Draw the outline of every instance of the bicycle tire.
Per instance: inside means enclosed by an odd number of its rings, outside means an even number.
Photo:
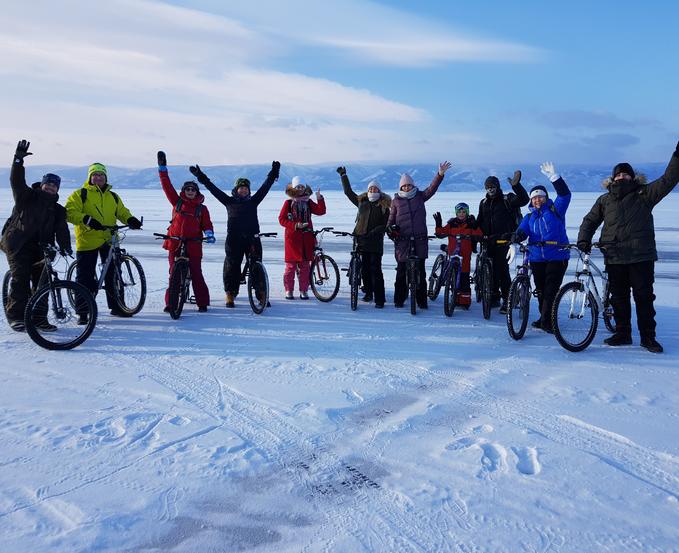
[[[72,282],[76,282],[78,261],[76,258],[69,266],[66,273],[65,279]],[[95,268],[94,278],[97,283],[99,279],[99,265],[97,264]],[[69,300],[74,308],[76,305],[75,299],[70,292]],[[96,291],[93,297],[97,295]]]
[[[252,309],[255,314],[261,314],[267,308],[269,297],[269,284],[267,271],[261,261],[254,261],[250,268],[247,282],[248,296],[249,302]]]
[[[27,304],[24,319],[26,330],[30,338],[38,345],[49,350],[67,350],[75,348],[81,344],[90,336],[96,325],[97,315],[97,306],[93,296],[85,287],[77,283],[63,280],[59,280],[44,286],[31,296]],[[70,301],[71,296],[78,302],[82,314],[86,315],[88,322],[84,325],[78,325],[78,314]],[[44,321],[57,328],[48,331],[38,325],[37,319]]]
[[[334,259],[326,254],[315,256],[310,268],[310,284],[313,294],[319,301],[326,302],[332,301],[336,296],[339,290],[340,282],[340,275],[338,266]]]
[[[418,270],[416,261],[412,260],[408,260],[408,281],[410,301],[410,311],[412,315],[415,315],[417,311],[417,297],[416,299],[417,290]]]
[[[480,266],[481,264],[481,257],[477,254],[475,265],[475,269],[473,279],[475,298],[476,303],[481,302],[482,297],[481,274]]]
[[[448,278],[447,279],[444,292],[444,314],[451,318],[454,312],[457,290],[458,267],[453,264],[450,269]]]
[[[348,273],[350,288],[350,307],[352,311],[357,310],[358,304],[358,299],[360,283],[360,270],[358,258],[353,257],[350,262]]]
[[[189,266],[187,261],[179,260],[174,263],[170,277],[168,291],[168,308],[171,318],[175,320],[181,316],[186,298],[187,290],[187,280],[189,272]]]
[[[520,340],[524,335],[527,328],[530,309],[530,301],[531,297],[529,276],[519,275],[512,281],[509,292],[507,311],[507,327],[510,337],[516,340]]]
[[[7,316],[7,305],[9,300],[9,296],[11,291],[11,272],[7,270],[3,277],[2,290],[2,298],[3,308],[6,318]]]
[[[113,265],[114,269],[114,297],[117,305],[121,313],[125,316],[133,316],[142,310],[146,297],[146,280],[142,265],[136,258],[128,254],[120,255],[120,266]]]
[[[441,278],[445,261],[445,257],[443,254],[439,254],[435,259],[430,274],[428,282],[428,296],[433,302],[438,296],[442,286]]]
[[[598,325],[598,307],[592,293],[585,295],[584,284],[574,280],[561,287],[555,298],[552,311],[552,326],[556,339],[563,348],[572,352],[581,352],[591,344],[596,334]],[[578,335],[584,336],[579,340],[575,337],[571,336],[570,327],[576,324],[570,325],[568,321],[577,321],[582,318],[571,315],[573,310],[578,311],[581,306],[584,314],[583,318],[588,317],[583,321],[582,328]]]
[[[493,282],[492,271],[490,263],[487,260],[482,263],[481,270],[481,297],[483,316],[486,320],[490,319],[491,311]]]
[[[612,306],[610,302],[610,292],[607,285],[605,291],[605,296],[603,300],[603,310],[602,315],[604,323],[606,328],[609,332],[614,333],[615,331],[615,326],[614,311]]]

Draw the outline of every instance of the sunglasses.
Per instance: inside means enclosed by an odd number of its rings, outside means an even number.
[[[197,192],[198,191],[197,188],[193,187],[186,187],[185,186],[184,191],[188,192],[189,191]]]

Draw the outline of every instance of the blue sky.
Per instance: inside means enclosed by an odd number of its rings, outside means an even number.
[[[0,35],[0,144],[10,152],[19,137],[33,141],[34,163],[86,164],[94,160],[136,167],[153,165],[157,149],[166,149],[171,163],[231,164],[268,162],[272,159],[298,163],[436,161],[448,158],[455,163],[531,163],[551,158],[558,163],[614,163],[624,159],[635,163],[667,160],[679,135],[679,67],[676,37],[679,4],[671,2],[478,2],[256,1],[251,2],[118,0],[101,3],[65,0],[58,3],[43,1],[4,4]]]

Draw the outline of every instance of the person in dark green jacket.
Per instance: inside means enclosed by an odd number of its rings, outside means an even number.
[[[352,190],[345,166],[337,167],[337,171],[341,178],[344,193],[351,202],[358,207],[355,227],[353,233],[357,235],[358,244],[361,254],[361,264],[362,280],[365,294],[362,301],[370,302],[374,300],[376,308],[384,308],[385,294],[384,280],[381,263],[383,254],[383,244],[387,221],[389,217],[391,202],[391,197],[381,192],[380,184],[373,180],[369,183],[367,192],[358,195]]]
[[[641,346],[655,353],[661,353],[663,349],[656,339],[656,329],[653,286],[654,278],[654,266],[657,256],[652,209],[672,191],[679,181],[679,142],[663,175],[648,185],[642,175],[636,175],[630,163],[619,163],[614,167],[611,177],[603,181],[608,192],[598,198],[588,214],[583,218],[578,237],[578,248],[586,252],[590,251],[592,238],[598,227],[603,223],[600,240],[608,274],[616,331],[605,343],[612,346],[632,344],[630,288],[635,300],[638,327],[641,339]]]

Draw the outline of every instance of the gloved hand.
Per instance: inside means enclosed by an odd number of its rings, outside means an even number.
[[[130,229],[134,230],[138,230],[142,228],[142,223],[138,219],[134,217],[130,217],[129,219],[128,217],[127,223]]]
[[[157,160],[159,168],[162,170],[162,169],[167,170],[167,161],[165,152],[161,151],[157,151]]]
[[[86,215],[83,219],[83,223],[87,226],[94,230],[104,230],[104,226],[96,219],[88,215]]]
[[[213,230],[206,230],[204,233],[206,238],[206,242],[209,244],[214,244],[216,241]]]
[[[441,212],[437,212],[433,214],[433,218],[437,227],[441,227],[443,226],[442,221],[442,217],[440,213]]]
[[[443,162],[439,164],[438,174],[443,177],[445,173],[452,165],[450,162],[446,161]]]
[[[309,225],[309,223],[305,222],[298,222],[297,224],[296,222],[295,228],[299,230],[306,229]]]
[[[399,237],[400,233],[400,226],[396,224],[393,224],[387,227],[387,235],[390,239],[394,240]]]
[[[577,242],[577,248],[584,253],[591,253],[591,250],[592,246],[591,241],[587,240],[581,240]]]
[[[275,181],[279,178],[280,170],[281,165],[279,161],[273,161],[272,163],[272,167],[269,173],[269,175],[273,177]]]
[[[545,162],[540,165],[540,169],[543,175],[550,179],[552,182],[558,179],[558,175],[555,168],[554,164],[551,162]]]
[[[679,157],[679,142],[678,140],[675,150],[674,155],[675,157]]]
[[[516,251],[517,247],[516,244],[512,243],[509,247],[506,256],[506,258],[509,266],[512,264],[516,256]]]
[[[195,176],[200,183],[205,185],[206,184],[210,182],[206,174],[202,171],[198,165],[194,166],[190,166],[189,169],[191,173]]]
[[[512,178],[507,178],[508,183],[513,187],[517,186],[520,182],[521,181],[522,173],[520,170],[516,170]]]
[[[341,166],[337,167],[336,171],[340,176],[341,177],[346,175],[346,169],[344,166]]]
[[[31,143],[25,140],[20,140],[17,145],[15,153],[15,163],[22,164],[24,158],[33,154],[28,151]]]

